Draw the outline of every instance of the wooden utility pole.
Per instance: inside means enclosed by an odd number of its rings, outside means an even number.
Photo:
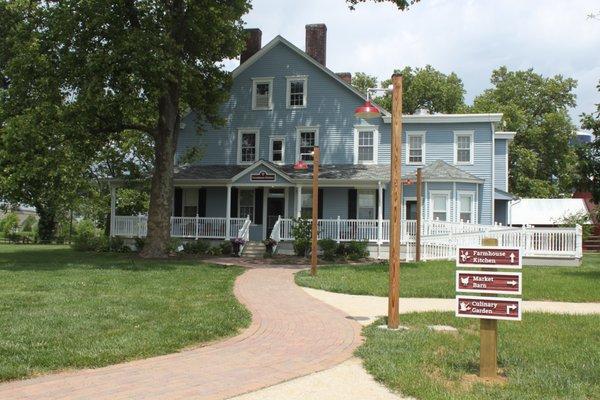
[[[416,229],[415,252],[415,258],[418,263],[421,259],[421,228],[422,218],[421,214],[422,206],[422,169],[418,167],[416,174],[416,196],[417,200],[416,207]]]
[[[320,156],[320,148],[315,145],[313,156],[313,166],[312,189],[312,215],[311,238],[311,276],[315,276],[317,271],[317,256],[318,248],[317,244],[318,238],[318,180]]]
[[[497,338],[498,334],[497,327],[497,320],[493,319],[480,319],[480,377],[485,378],[493,378],[497,377],[497,360],[498,356],[497,345]],[[482,246],[498,246],[498,239],[494,238],[482,238]],[[498,269],[492,268],[484,268],[483,271],[495,271]]]
[[[398,329],[399,325],[399,291],[400,265],[401,201],[401,151],[402,129],[402,74],[392,74],[392,80],[393,86],[392,101],[391,156],[391,174],[390,178],[391,194],[390,244],[389,253],[389,284],[388,307],[388,329]]]

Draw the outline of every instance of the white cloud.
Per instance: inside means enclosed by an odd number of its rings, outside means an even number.
[[[506,65],[511,69],[533,68],[537,72],[547,75],[561,74],[578,80],[578,106],[571,113],[577,123],[580,112],[591,112],[600,100],[596,85],[600,79],[600,21],[586,18],[590,12],[595,11],[593,2],[581,0],[570,1],[558,0],[531,1],[519,0],[424,0],[405,12],[398,11],[392,4],[368,2],[357,6],[355,11],[349,11],[344,0],[312,0],[294,1],[272,0],[253,0],[253,10],[244,18],[248,27],[259,27],[263,33],[263,45],[279,33],[298,46],[304,49],[304,24],[325,22],[328,28],[327,66],[335,71],[363,71],[385,80],[397,68],[430,64],[444,72],[455,71],[464,81],[468,102],[488,87],[491,71],[501,65]],[[238,62],[227,62],[228,68],[234,68]]]

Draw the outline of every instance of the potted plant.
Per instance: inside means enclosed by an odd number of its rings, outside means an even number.
[[[272,255],[274,253],[274,249],[277,244],[277,243],[274,239],[270,238],[268,238],[264,240],[263,243],[265,245],[266,251],[269,255]]]
[[[232,254],[239,257],[240,255],[240,251],[241,247],[245,244],[245,240],[241,238],[237,237],[239,238],[235,238],[231,239],[232,247]]]

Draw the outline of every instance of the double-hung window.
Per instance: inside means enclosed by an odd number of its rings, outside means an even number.
[[[272,108],[273,78],[253,78],[252,93],[252,106],[253,110],[271,110]]]
[[[356,126],[354,138],[355,146],[354,152],[355,156],[355,163],[360,164],[377,164],[378,142],[378,132],[376,127],[366,126]]]
[[[300,159],[306,162],[312,162],[313,158],[312,154],[314,147],[318,145],[318,128],[298,128],[297,133],[298,133],[297,150],[297,159]]]
[[[474,216],[474,197],[473,193],[464,193],[458,192],[459,210],[459,220],[464,222],[468,222],[475,223]]]
[[[274,137],[270,139],[270,161],[277,164],[283,164],[285,161],[285,139],[282,137]]]
[[[474,148],[473,131],[467,132],[455,132],[455,141],[454,145],[455,151],[455,155],[454,159],[456,164],[473,164]]]
[[[254,162],[258,159],[259,141],[259,131],[254,129],[240,129],[238,132],[238,164],[250,164]]]
[[[301,195],[301,217],[305,219],[311,219],[312,217],[312,191],[313,190],[309,189],[307,190],[302,192]]]
[[[244,218],[249,215],[250,220],[254,222],[254,206],[255,202],[254,193],[254,189],[240,189],[238,199],[238,215]]]
[[[430,202],[431,216],[433,220],[448,221],[449,211],[449,192],[443,192],[431,191],[430,198]]]
[[[408,132],[407,135],[407,148],[406,152],[407,164],[413,164],[417,165],[424,164],[425,160],[425,132]]]
[[[196,217],[198,210],[198,189],[195,188],[191,189],[184,189],[183,194],[183,217]]]
[[[358,190],[358,209],[357,215],[358,219],[376,219],[376,194],[375,190]]]
[[[307,103],[307,76],[293,76],[291,77],[287,77],[287,81],[286,104],[287,108],[305,108]]]

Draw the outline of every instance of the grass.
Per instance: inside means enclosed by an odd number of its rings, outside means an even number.
[[[357,351],[369,373],[387,386],[408,396],[413,396],[421,400],[450,399],[472,400],[554,399],[600,399],[600,316],[576,316],[530,313],[524,314],[522,322],[499,322],[499,366],[507,378],[504,384],[483,384],[478,381],[479,349],[478,320],[454,317],[452,313],[416,313],[401,316],[401,324],[410,326],[410,331],[398,332],[384,331],[376,327],[381,321],[364,329],[366,341]],[[425,327],[432,324],[454,325],[459,331],[459,335],[431,332]]]
[[[543,267],[527,266],[523,267],[523,298],[527,300],[546,300],[576,302],[600,302],[600,254],[585,254],[581,267]],[[296,274],[296,284],[334,292],[364,295],[387,296],[388,288],[388,263],[368,265],[339,265],[319,267],[317,277],[312,277],[305,270]],[[401,297],[438,298],[453,298],[455,294],[455,263],[451,261],[431,261],[419,263],[401,263],[400,286]]]
[[[169,353],[234,334],[250,324],[250,314],[234,297],[232,291],[235,278],[243,272],[243,268],[206,265],[190,260],[149,261],[138,259],[135,255],[78,253],[65,246],[0,245],[0,381],[32,376],[58,370],[105,366],[110,364]]]

